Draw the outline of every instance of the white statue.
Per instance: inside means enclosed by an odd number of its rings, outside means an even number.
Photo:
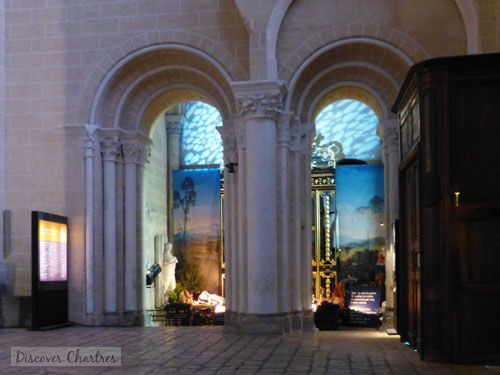
[[[172,249],[173,245],[169,242],[164,244],[163,259],[162,270],[163,292],[163,299],[164,303],[168,302],[170,292],[176,288],[175,272],[176,264],[178,262],[177,258],[172,254]]]

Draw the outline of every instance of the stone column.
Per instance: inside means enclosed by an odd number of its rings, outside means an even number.
[[[248,271],[248,313],[240,318],[240,330],[245,331],[276,333],[281,333],[283,329],[281,320],[277,320],[275,316],[279,311],[277,272],[278,259],[277,244],[276,166],[276,126],[277,116],[281,108],[284,91],[284,87],[276,82],[246,82],[232,85],[235,90],[240,111],[244,119],[246,146],[247,229]]]
[[[146,303],[145,299],[146,295],[146,283],[145,278],[146,272],[142,246],[143,242],[143,226],[144,194],[143,188],[144,180],[144,167],[150,154],[148,145],[139,143],[137,158],[136,183],[137,188],[136,211],[136,220],[137,224],[136,228],[137,232],[136,237],[136,265],[137,263],[136,276],[137,300],[138,324],[143,325],[146,320],[144,307]]]
[[[385,225],[386,233],[386,301],[388,310],[395,308],[395,302],[393,290],[395,283],[394,277],[395,263],[394,245],[392,237],[392,223],[399,218],[399,167],[400,163],[399,146],[399,127],[397,119],[384,119],[379,126],[378,133],[382,140],[384,156],[384,166],[386,185],[385,184],[386,214],[386,221]]]
[[[301,225],[302,239],[302,244],[301,248],[302,252],[302,279],[302,308],[304,312],[303,321],[303,330],[313,330],[313,319],[311,307],[312,303],[312,292],[311,288],[312,282],[312,224],[313,220],[312,216],[311,197],[311,138],[315,131],[315,123],[301,124],[302,131],[301,142],[301,151],[302,155],[301,160],[302,164],[300,169],[303,174],[302,182],[301,207],[301,213],[302,221]]]
[[[240,291],[239,284],[238,265],[239,260],[237,231],[238,225],[237,202],[236,198],[237,186],[237,171],[239,170],[235,153],[235,142],[234,131],[232,123],[226,120],[222,127],[217,128],[222,138],[224,154],[224,221],[223,225],[225,261],[226,262],[225,275],[225,293],[227,300],[226,307],[227,315],[231,321],[230,315],[239,310]]]
[[[117,311],[117,265],[116,242],[116,159],[120,152],[120,144],[117,137],[104,137],[101,142],[101,148],[103,164],[104,205],[104,261],[105,265],[104,274],[105,286],[104,284],[105,294],[105,312],[112,313]]]
[[[84,148],[85,189],[85,235],[86,283],[85,287],[86,303],[86,313],[91,315],[94,311],[94,155],[95,145],[98,139],[98,135],[96,131],[97,126],[93,125],[85,125]]]
[[[302,311],[301,297],[302,291],[302,265],[304,261],[302,258],[301,239],[301,218],[302,214],[301,209],[302,208],[301,201],[301,176],[300,149],[301,130],[299,126],[293,127],[293,134],[291,142],[291,161],[290,170],[291,174],[292,212],[291,211],[292,239],[291,253],[292,259],[292,275],[293,273],[291,293],[292,291],[292,311],[297,312]]]
[[[137,279],[136,281],[137,271],[136,249],[137,241],[137,176],[136,169],[139,150],[139,146],[136,141],[130,140],[122,142],[122,148],[125,166],[125,311],[130,312],[135,312],[137,308]]]
[[[281,113],[278,120],[278,138],[277,142],[279,158],[278,173],[277,172],[278,192],[278,205],[279,203],[278,218],[279,225],[278,232],[278,247],[279,251],[278,270],[279,298],[280,302],[279,309],[279,313],[287,313],[291,311],[291,280],[294,276],[291,269],[293,263],[289,246],[289,228],[290,224],[289,199],[289,186],[288,182],[289,162],[290,134],[290,125],[293,115],[292,113]]]
[[[167,136],[167,191],[167,205],[168,241],[172,242],[174,234],[173,219],[173,188],[172,171],[180,168],[180,151],[182,127],[184,119],[184,115],[178,114],[171,115],[166,113],[165,120]]]
[[[246,215],[247,209],[247,191],[246,151],[246,146],[245,125],[243,117],[236,117],[233,122],[235,129],[238,166],[236,177],[237,177],[237,189],[235,198],[237,206],[238,218],[237,237],[239,242],[234,245],[238,248],[239,260],[237,272],[239,280],[240,291],[241,295],[239,301],[238,313],[248,313],[248,262],[247,241],[248,237],[247,230],[247,219]]]

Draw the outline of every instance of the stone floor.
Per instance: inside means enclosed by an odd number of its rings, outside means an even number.
[[[223,327],[172,327],[150,328],[137,327],[123,328],[93,328],[74,326],[45,332],[35,332],[24,329],[0,329],[0,374],[156,374],[314,374],[460,374],[480,374],[491,375],[500,374],[500,367],[463,366],[429,363],[421,361],[418,354],[399,342],[399,336],[391,336],[375,329],[363,329],[330,331],[282,336],[252,335],[240,335],[224,333]],[[120,367],[19,367],[10,365],[10,348],[28,346],[76,347],[80,346],[121,347],[122,362]]]

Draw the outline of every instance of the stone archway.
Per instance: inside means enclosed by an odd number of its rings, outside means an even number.
[[[223,116],[225,133],[231,134],[234,130],[228,120],[235,111],[235,102],[230,88],[231,78],[221,65],[204,53],[193,48],[174,45],[155,45],[141,50],[125,58],[112,67],[95,93],[86,130],[85,152],[86,202],[85,218],[86,222],[86,311],[92,325],[131,325],[144,323],[147,306],[145,284],[145,251],[151,252],[150,244],[144,240],[144,217],[153,211],[144,209],[145,181],[145,170],[152,167],[149,148],[155,146],[155,140],[151,133],[153,124],[166,110],[179,103],[188,100],[203,100],[217,107]],[[99,259],[104,259],[104,265],[100,265]],[[163,232],[166,237],[166,224]]]
[[[385,175],[385,222],[390,223],[398,217],[397,187],[398,183],[398,139],[393,136],[395,131],[397,135],[397,121],[390,113],[390,107],[397,95],[406,73],[413,61],[409,56],[394,46],[383,41],[357,37],[346,39],[323,46],[305,59],[290,77],[290,90],[285,103],[285,109],[294,110],[301,123],[312,123],[320,110],[333,100],[342,99],[352,99],[359,100],[370,106],[378,114],[379,124],[377,134],[382,140]],[[393,282],[393,247],[389,224],[385,228],[387,266],[386,271],[386,288],[389,310],[395,306],[392,296]]]

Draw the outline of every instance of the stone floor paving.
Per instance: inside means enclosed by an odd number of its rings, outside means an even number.
[[[340,330],[282,336],[264,335],[238,335],[225,332],[223,327],[173,327],[151,328],[138,327],[118,328],[94,328],[74,326],[51,331],[37,332],[22,329],[0,329],[0,374],[93,374],[138,374],[309,374],[362,375],[366,374],[383,375],[431,374],[470,375],[478,374],[491,375],[500,374],[500,367],[470,366],[428,363],[420,360],[419,354],[399,342],[399,336],[389,336],[384,332],[371,329]],[[55,367],[11,366],[11,351],[11,347],[121,347],[121,365],[106,367]]]

